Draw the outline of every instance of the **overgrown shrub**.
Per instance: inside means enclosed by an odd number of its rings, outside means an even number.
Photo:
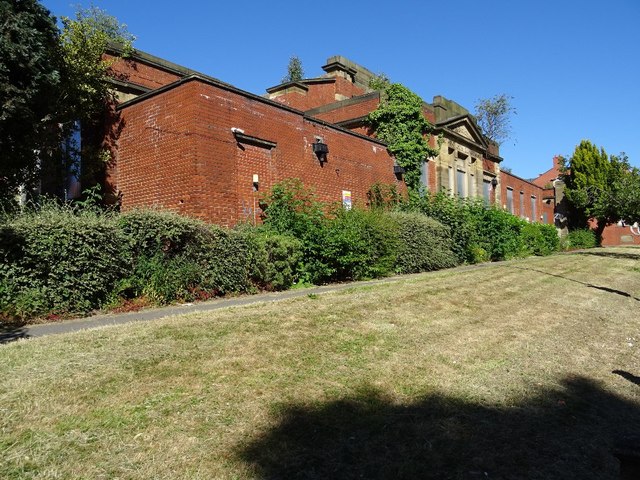
[[[396,212],[391,214],[393,219],[398,223],[400,240],[395,267],[397,273],[414,273],[452,267],[458,264],[458,260],[452,249],[450,229],[436,220],[417,212],[410,212],[404,213]]]
[[[314,235],[316,230],[321,227],[324,217],[324,205],[317,200],[313,191],[304,187],[300,179],[287,179],[274,185],[269,193],[261,197],[261,205],[263,212],[263,222],[279,233],[292,235],[299,239],[303,240]]]
[[[523,225],[521,232],[522,237],[529,254],[540,256],[549,255],[559,249],[559,238],[555,226],[546,224],[534,223],[527,223]]]
[[[159,303],[166,303],[176,300],[189,300],[231,292],[246,291],[249,287],[249,247],[242,234],[170,212],[151,210],[140,210],[122,214],[117,221],[127,238],[134,265],[132,275],[121,283],[120,294],[126,297],[146,295]]]
[[[437,220],[450,229],[452,244],[451,248],[457,258],[458,263],[475,263],[488,260],[488,255],[480,244],[480,238],[478,228],[479,217],[483,214],[484,209],[481,203],[474,201],[470,201],[450,196],[443,192],[432,194],[423,191],[418,193],[413,192],[410,197],[409,202],[404,208],[411,211],[418,211],[429,217]]]
[[[477,223],[476,222],[479,238],[478,242],[487,252],[490,260],[494,261],[505,260],[522,257],[529,255],[529,251],[521,233],[523,228],[529,224],[524,220],[519,218],[503,210],[494,207],[483,209],[481,217]]]
[[[291,287],[299,278],[303,269],[303,247],[302,242],[291,235],[281,234],[266,226],[258,227],[246,226],[240,229],[250,248],[250,275],[252,283],[260,289],[269,290],[285,290]]]
[[[562,239],[561,244],[563,250],[572,250],[577,249],[592,248],[597,246],[597,237],[594,231],[589,229],[577,229],[569,232],[567,236]]]
[[[26,212],[7,219],[0,227],[0,310],[6,319],[21,319],[48,314],[63,314],[69,312],[87,312],[104,304],[115,285],[130,269],[131,261],[125,237],[111,215],[85,211],[49,204],[39,210]]]
[[[310,256],[307,260],[307,269],[314,284],[331,281],[356,280],[368,278],[376,278],[390,274],[393,270],[399,244],[397,223],[388,215],[381,212],[356,208],[345,210],[340,208],[335,212],[335,216],[325,220],[317,236],[310,245]]]

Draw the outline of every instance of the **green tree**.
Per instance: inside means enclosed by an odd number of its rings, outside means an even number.
[[[512,103],[513,97],[506,94],[499,94],[491,98],[478,100],[475,106],[476,116],[478,124],[484,135],[489,139],[498,145],[511,138],[512,133],[511,126],[511,115],[516,114],[516,110]]]
[[[596,234],[599,241],[606,226],[620,219],[620,209],[616,199],[617,195],[615,185],[620,185],[627,173],[628,163],[617,157],[613,157],[613,162],[603,148],[599,148],[587,140],[583,140],[576,148],[571,158],[564,162],[565,195],[569,203],[569,218],[570,226],[574,228],[585,228],[590,217],[597,220]]]
[[[282,83],[301,81],[304,77],[304,72],[301,60],[296,55],[291,56],[288,64],[286,76],[282,78]]]
[[[0,136],[0,199],[11,199],[22,185],[28,188],[36,185],[43,176],[51,183],[60,182],[78,155],[76,146],[69,139],[78,122],[91,122],[100,114],[111,97],[109,86],[109,68],[112,63],[103,59],[103,53],[110,42],[119,43],[125,52],[130,49],[133,37],[121,23],[98,8],[79,9],[75,19],[62,18],[62,31],[58,30],[54,17],[35,0],[0,0]]]
[[[636,222],[640,222],[640,169],[630,166],[627,155],[622,153],[618,156],[612,155],[610,159],[613,173],[610,180],[612,209],[614,209],[618,217],[631,224]]]
[[[31,187],[37,182],[39,166],[47,157],[52,147],[56,146],[59,135],[55,115],[63,84],[61,71],[59,35],[54,19],[46,9],[35,0],[0,0],[0,199],[5,201],[12,198],[21,186]]]
[[[378,138],[387,143],[388,150],[395,158],[397,163],[405,169],[405,182],[410,188],[419,189],[420,185],[421,170],[424,162],[430,157],[437,155],[438,151],[429,145],[429,139],[434,127],[425,117],[423,113],[423,100],[417,95],[401,84],[394,83],[386,86],[384,90],[383,100],[375,111],[371,112],[368,118],[368,122]]]
[[[112,89],[110,69],[114,62],[105,58],[104,53],[110,45],[116,45],[124,56],[130,55],[135,37],[129,32],[127,26],[100,8],[93,6],[89,8],[78,8],[75,18],[62,17],[62,28],[60,40],[64,70],[65,88],[60,103],[58,115],[66,145],[62,161],[57,163],[63,176],[74,166],[78,166],[80,154],[82,158],[82,176],[83,186],[91,186],[97,181],[104,170],[105,163],[110,160],[108,152],[92,142],[84,142],[81,153],[76,145],[69,141],[72,131],[79,123],[85,131],[98,131],[110,103],[115,102]],[[57,172],[49,172],[49,176],[55,178]]]
[[[103,55],[109,44],[114,43],[120,46],[125,55],[131,52],[135,37],[128,31],[127,26],[97,7],[93,6],[87,9],[79,8],[76,13],[76,18],[62,17],[61,46],[65,69],[65,79],[69,84],[65,92],[64,104],[67,110],[68,121],[89,119],[104,108],[104,103],[112,99],[111,95],[109,70],[114,61],[104,60]]]

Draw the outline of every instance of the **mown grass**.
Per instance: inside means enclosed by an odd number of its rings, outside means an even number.
[[[562,255],[511,262],[466,271],[454,270],[409,277],[400,281],[271,304],[175,317],[159,321],[18,342],[0,347],[0,478],[238,479],[465,478],[617,478],[618,464],[612,453],[614,440],[640,428],[640,367],[638,314],[640,305],[640,276],[636,271],[640,257],[638,249],[599,249],[587,254]]]

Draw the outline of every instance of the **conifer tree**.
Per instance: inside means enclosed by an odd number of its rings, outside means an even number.
[[[294,82],[302,80],[304,77],[304,72],[301,60],[295,55],[290,57],[289,63],[287,69],[287,75],[282,79],[282,83]]]

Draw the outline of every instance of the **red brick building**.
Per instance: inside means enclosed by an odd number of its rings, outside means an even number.
[[[370,90],[369,83],[374,76],[369,70],[341,56],[329,57],[322,77],[281,84],[267,89],[267,95],[259,96],[236,88],[221,81],[141,52],[136,52],[131,58],[116,60],[112,68],[118,102],[109,136],[113,159],[106,175],[106,189],[119,198],[123,210],[144,206],[157,206],[225,225],[254,220],[260,215],[258,197],[275,183],[287,178],[299,178],[326,202],[368,203],[367,192],[374,183],[394,184],[402,191],[405,187],[385,144],[374,138],[365,119],[381,102],[381,92]],[[422,182],[431,191],[444,191],[464,197],[483,197],[488,204],[496,204],[527,220],[553,224],[558,191],[556,185],[558,165],[531,181],[500,170],[499,149],[481,134],[473,117],[463,106],[437,95],[431,103],[423,103],[423,114],[436,128],[430,144],[440,150],[438,156],[424,160]]]
[[[291,106],[302,108],[365,92],[359,86],[340,77],[310,80],[278,87],[286,93],[278,101],[248,93],[213,78],[192,72],[139,52],[131,59],[117,61],[112,68],[117,79],[120,103],[117,107],[120,134],[113,146],[114,160],[108,174],[109,189],[117,193],[123,209],[145,206],[158,206],[224,225],[232,225],[242,221],[252,221],[260,214],[257,199],[260,192],[269,190],[273,184],[287,178],[298,178],[315,190],[321,200],[328,202],[348,201],[366,204],[368,191],[375,182],[395,184],[402,190],[405,186],[394,172],[394,161],[383,143],[371,137],[315,117]],[[329,153],[317,152],[318,144],[323,145]]]

